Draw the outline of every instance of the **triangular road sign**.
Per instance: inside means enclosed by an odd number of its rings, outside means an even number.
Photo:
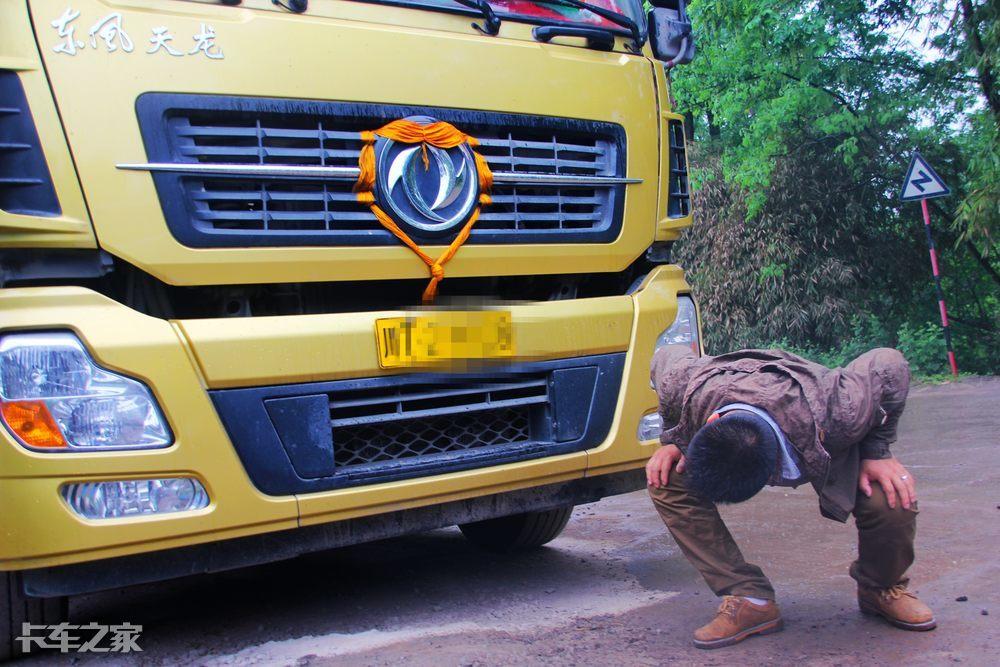
[[[900,196],[901,201],[908,201],[940,197],[950,195],[951,191],[933,169],[919,153],[915,152],[912,158],[903,186]]]

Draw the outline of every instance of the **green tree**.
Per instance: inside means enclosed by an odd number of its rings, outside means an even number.
[[[959,0],[952,10],[949,25],[932,43],[946,55],[938,64],[945,72],[971,73],[974,77],[984,104],[978,112],[970,114],[968,132],[960,138],[968,162],[963,181],[965,195],[960,201],[955,219],[955,225],[963,240],[973,243],[987,256],[995,249],[997,230],[1000,226],[1000,81],[1000,3],[995,1],[975,2],[971,0]],[[948,6],[946,2],[936,7],[938,14],[948,13]]]
[[[804,348],[828,348],[869,333],[874,344],[897,344],[900,332],[923,332],[936,313],[917,206],[899,204],[897,194],[911,152],[918,147],[956,191],[954,199],[934,203],[938,237],[957,335],[976,371],[997,371],[999,274],[991,251],[997,210],[997,126],[994,110],[997,22],[995,0],[859,1],[855,0],[694,0],[690,8],[700,49],[694,62],[671,73],[679,107],[694,116],[699,146],[692,153],[697,202],[695,227],[678,246],[679,256],[688,264],[706,315],[707,338],[721,348],[781,341]],[[873,316],[880,324],[858,328]]]

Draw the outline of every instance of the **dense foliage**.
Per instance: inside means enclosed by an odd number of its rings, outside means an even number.
[[[1000,372],[1000,261],[995,242],[1000,216],[1000,96],[997,79],[1000,48],[1000,4],[993,0],[691,0],[699,51],[695,62],[672,72],[678,107],[691,115],[698,139],[691,154],[696,200],[696,225],[676,246],[677,259],[687,267],[702,309],[709,351],[781,343],[836,363],[871,345],[901,346],[921,373],[941,372],[947,368],[918,204],[900,204],[898,193],[911,153],[919,149],[955,191],[954,196],[932,202],[934,227],[961,369],[976,372]]]

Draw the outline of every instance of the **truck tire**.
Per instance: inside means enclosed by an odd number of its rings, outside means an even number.
[[[571,516],[573,507],[569,506],[545,511],[530,512],[459,525],[461,531],[467,539],[478,546],[491,551],[504,552],[529,549],[539,547],[553,540],[563,531]]]
[[[68,616],[68,597],[38,598],[25,596],[20,575],[15,572],[0,572],[0,663],[22,655],[21,644],[15,639],[22,635],[22,623],[49,625],[57,624],[66,620]]]

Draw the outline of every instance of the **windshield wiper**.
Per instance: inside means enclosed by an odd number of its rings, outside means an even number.
[[[308,7],[308,0],[272,0],[272,3],[294,13],[304,13]],[[238,2],[233,3],[238,5]],[[223,2],[229,3],[223,0]]]
[[[638,24],[630,18],[620,13],[579,0],[535,0],[536,4],[555,4],[587,10],[617,25],[625,28],[631,33],[632,43],[626,43],[626,48],[633,53],[640,53],[644,39]]]
[[[472,23],[472,27],[484,34],[494,36],[498,34],[501,22],[493,10],[488,0],[453,0],[458,4],[474,9],[478,10],[483,17],[484,21],[484,26],[477,23]]]

